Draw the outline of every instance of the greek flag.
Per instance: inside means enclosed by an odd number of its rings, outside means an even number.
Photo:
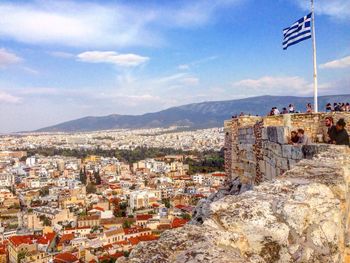
[[[284,39],[283,42],[283,48],[285,51],[288,47],[296,44],[307,39],[311,38],[311,19],[312,13],[309,14],[300,19],[291,26],[283,30]]]

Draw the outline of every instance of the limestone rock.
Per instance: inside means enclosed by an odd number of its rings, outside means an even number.
[[[347,185],[350,175],[350,157],[349,150],[344,148],[333,148],[313,159],[301,161],[277,180],[263,183],[252,190],[248,188],[243,190],[241,184],[236,180],[226,189],[202,202],[197,208],[193,223],[188,225],[181,229],[170,230],[163,233],[159,240],[147,243],[140,243],[132,252],[128,258],[121,258],[118,262],[130,263],[171,262],[215,262],[219,263],[234,262],[262,263],[315,262],[325,263],[343,262],[345,254],[346,226],[347,210]]]

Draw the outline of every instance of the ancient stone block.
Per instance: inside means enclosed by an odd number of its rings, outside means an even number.
[[[287,127],[276,127],[277,137],[277,142],[280,144],[286,144],[288,143],[288,139],[290,132],[289,128]]]
[[[278,142],[277,131],[276,127],[272,126],[268,126],[270,127],[267,127],[267,135],[268,139],[270,142],[274,142],[276,143]]]
[[[267,128],[262,128],[261,135],[262,140],[267,140],[268,139],[267,132]]]
[[[294,146],[292,147],[291,148],[291,155],[292,159],[297,160],[299,160],[303,159],[304,155],[302,151],[302,147],[300,146]]]
[[[292,157],[292,147],[295,147],[292,145],[282,145],[282,157],[289,159],[293,158]]]

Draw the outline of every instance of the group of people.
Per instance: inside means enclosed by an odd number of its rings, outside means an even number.
[[[350,112],[350,103],[346,102],[348,103],[333,103],[333,106],[331,103],[327,103],[326,106],[326,112]],[[268,115],[271,116],[283,114],[297,113],[301,113],[300,112],[296,110],[295,106],[293,104],[289,104],[289,106],[287,107],[282,107],[284,108],[280,111],[277,107],[272,107]],[[311,103],[307,103],[306,108],[306,113],[311,113],[313,112],[313,108]]]
[[[343,118],[339,119],[335,125],[334,126],[334,121],[332,117],[331,118],[330,116],[325,118],[326,132],[325,130],[324,137],[324,141],[327,143],[339,145],[346,145],[350,146],[349,141],[349,135],[346,129],[345,130],[346,123]]]
[[[294,105],[293,104],[289,104],[288,109],[285,107],[284,107],[281,112],[277,107],[272,107],[268,115],[271,116],[282,114],[284,114],[297,113],[297,112]]]
[[[345,120],[340,118],[334,126],[334,121],[332,117],[326,117],[325,119],[325,123],[326,127],[323,135],[323,139],[325,143],[339,145],[345,145],[350,146],[349,139],[349,135],[345,128],[346,124]],[[292,131],[291,134],[290,140],[289,144],[303,145],[307,145],[311,143],[311,142],[310,138],[306,135],[303,129],[299,129],[296,131]]]
[[[333,107],[331,103],[327,103],[326,106],[326,112],[350,112],[350,103],[348,102],[346,103],[342,102],[344,103],[337,102],[339,103],[333,103]]]

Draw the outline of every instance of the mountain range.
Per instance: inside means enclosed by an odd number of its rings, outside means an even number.
[[[260,96],[242,99],[222,101],[210,101],[206,102],[189,104],[181,106],[169,108],[158,112],[148,113],[140,115],[122,115],[114,114],[100,117],[90,116],[65,122],[36,130],[36,132],[69,132],[90,131],[129,128],[127,129],[143,128],[168,127],[171,126],[188,126],[192,128],[200,128],[219,127],[223,126],[223,121],[231,118],[232,115],[236,115],[242,113],[256,115],[265,115],[274,107],[281,109],[288,106],[291,103],[295,105],[297,110],[305,112],[306,104],[313,101],[313,97],[277,96]],[[338,95],[323,96],[319,97],[319,104],[320,110],[324,110],[326,103],[341,102],[350,102],[350,94]]]

